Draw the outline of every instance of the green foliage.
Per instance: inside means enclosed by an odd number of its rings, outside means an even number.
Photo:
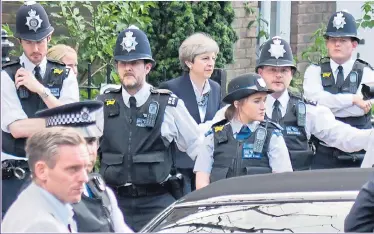
[[[259,12],[257,16],[258,9],[259,8],[254,8],[249,6],[249,3],[244,3],[244,8],[247,14],[250,15],[255,15],[255,20],[250,20],[247,26],[248,29],[255,25],[257,25],[258,29],[257,40],[260,40],[263,36],[265,39],[265,40],[269,39],[269,32],[268,26],[269,28],[269,22],[263,18],[261,12],[260,14]]]
[[[357,22],[357,27],[366,28],[370,28],[370,29],[374,27],[374,1],[366,1],[362,7],[361,8],[363,12],[363,17],[360,19],[356,20]]]
[[[221,67],[233,61],[233,44],[238,40],[237,36],[231,26],[235,16],[234,11],[230,2],[191,2],[183,1],[161,2],[160,0],[155,8],[150,9],[150,16],[153,20],[147,29],[147,34],[150,41],[154,59],[155,59],[157,64],[147,79],[150,83],[156,86],[163,80],[174,78],[181,75],[182,71],[178,57],[178,49],[182,42],[190,35],[195,32],[201,32],[208,33],[218,43],[220,50],[216,62],[216,67]]]
[[[310,63],[317,63],[321,60],[320,59],[327,56],[327,48],[325,42],[324,34],[326,30],[326,24],[322,23],[321,23],[319,28],[314,32],[311,38],[312,44],[303,51],[301,55],[302,55],[302,59],[307,61]]]

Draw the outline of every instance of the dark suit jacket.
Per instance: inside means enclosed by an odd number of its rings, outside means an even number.
[[[191,80],[190,79],[189,74],[185,74],[180,77],[164,82],[160,84],[159,88],[167,89],[171,91],[184,102],[186,107],[190,114],[195,120],[197,124],[201,123],[196,97]],[[209,78],[209,82],[211,89],[208,100],[207,108],[205,118],[203,122],[213,119],[216,113],[221,107],[221,88],[219,84]],[[184,152],[180,152],[177,148],[175,151],[176,159],[176,168],[193,168],[193,162]]]
[[[344,227],[344,232],[374,232],[374,177],[372,177],[370,181],[365,184],[360,191],[357,197],[355,202],[345,220]]]

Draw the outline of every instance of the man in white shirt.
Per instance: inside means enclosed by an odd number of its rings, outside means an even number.
[[[357,47],[360,40],[357,35],[356,21],[352,15],[344,11],[340,11],[333,14],[328,23],[325,35],[327,49],[329,58],[322,59],[319,64],[312,64],[305,71],[303,87],[304,87],[305,97],[329,108],[337,119],[343,122],[360,129],[368,129],[372,128],[371,119],[371,114],[372,100],[365,99],[361,93],[362,85],[374,81],[374,72],[371,66],[366,62],[360,59],[353,60],[353,52]],[[341,152],[325,142],[319,142],[317,149],[317,155],[324,157],[333,154],[340,154]],[[346,166],[359,166],[365,151],[360,151],[347,157]]]
[[[27,1],[18,9],[16,17],[16,30],[15,37],[19,39],[20,44],[23,49],[23,53],[17,61],[12,61],[2,66],[1,77],[1,91],[2,95],[1,100],[1,105],[2,153],[1,151],[3,173],[2,212],[4,214],[16,197],[19,190],[24,180],[29,174],[24,147],[26,139],[38,130],[45,128],[45,121],[34,116],[35,112],[42,109],[55,107],[65,103],[69,103],[79,101],[79,90],[77,80],[74,74],[63,64],[57,62],[51,61],[46,58],[48,43],[54,30],[49,21],[48,16],[44,9],[41,5],[31,1]]]

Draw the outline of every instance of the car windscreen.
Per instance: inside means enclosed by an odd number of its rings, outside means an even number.
[[[225,205],[221,205],[186,207],[178,207],[172,210],[151,232],[174,233],[211,233],[234,232],[240,233],[251,232],[279,232],[298,233],[302,232],[325,233],[331,233],[344,232],[344,220],[353,204],[353,201],[345,201],[340,200],[336,201],[298,202],[290,202],[259,204],[248,203]]]

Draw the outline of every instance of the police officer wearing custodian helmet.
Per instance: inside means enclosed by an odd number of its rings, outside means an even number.
[[[171,173],[173,161],[169,152],[171,143],[175,141],[179,149],[185,152],[194,160],[197,154],[197,147],[199,143],[198,127],[195,121],[189,114],[182,100],[179,99],[168,90],[156,89],[146,82],[146,76],[155,65],[148,38],[144,32],[132,26],[118,34],[114,54],[116,68],[122,85],[119,89],[107,91],[102,95],[98,96],[98,100],[104,101],[104,114],[102,122],[104,126],[104,133],[100,140],[99,156],[100,160],[100,172],[108,186],[115,191],[119,206],[123,213],[127,224],[135,231],[139,231],[146,223],[175,200],[168,189],[168,182],[177,175]]]
[[[2,191],[2,211],[3,215],[16,198],[19,190],[24,180],[28,177],[29,173],[24,147],[26,139],[37,131],[46,127],[45,119],[35,118],[35,112],[41,109],[55,107],[64,104],[79,101],[79,92],[77,80],[74,74],[65,65],[57,62],[46,59],[48,43],[54,30],[49,21],[48,16],[44,8],[40,4],[30,1],[26,1],[18,10],[16,16],[16,28],[15,37],[18,38],[23,50],[23,54],[17,60],[7,63],[2,66],[1,77],[1,83],[2,96],[1,101],[2,109],[1,113],[2,117],[2,150],[1,154],[2,160],[2,183],[3,187]]]

